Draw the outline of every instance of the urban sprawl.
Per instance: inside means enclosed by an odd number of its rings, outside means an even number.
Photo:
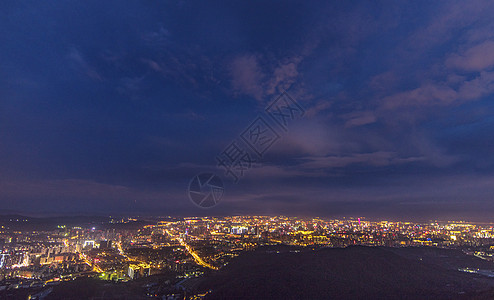
[[[436,222],[422,223],[387,221],[371,221],[364,218],[334,219],[256,216],[233,216],[229,217],[203,217],[146,219],[142,226],[125,226],[143,222],[140,218],[110,218],[106,221],[86,226],[69,226],[61,223],[52,230],[37,230],[34,226],[28,230],[19,230],[15,225],[23,222],[29,228],[29,220],[20,218],[11,219],[1,227],[0,236],[1,253],[0,258],[0,290],[48,287],[83,277],[90,277],[112,282],[125,282],[162,273],[173,274],[173,280],[168,280],[166,289],[156,290],[149,286],[150,293],[166,295],[179,295],[186,287],[188,279],[200,277],[209,272],[213,272],[228,264],[231,259],[244,251],[251,251],[262,246],[285,245],[317,249],[323,247],[347,247],[353,245],[398,247],[423,246],[461,249],[466,253],[487,260],[494,260],[494,233],[493,224],[485,224],[461,222]],[[198,300],[203,295],[195,295]]]

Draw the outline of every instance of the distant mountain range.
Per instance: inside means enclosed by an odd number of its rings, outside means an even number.
[[[88,227],[94,226],[98,229],[110,228],[117,228],[124,227],[127,229],[133,228],[137,229],[147,224],[154,224],[156,220],[137,220],[139,221],[123,224],[109,224],[110,218],[106,216],[84,216],[82,215],[66,216],[36,217],[28,216],[17,214],[0,214],[0,225],[6,226],[7,228],[21,230],[54,230],[60,225],[65,225],[69,227],[77,226]],[[121,218],[115,218],[118,220]]]

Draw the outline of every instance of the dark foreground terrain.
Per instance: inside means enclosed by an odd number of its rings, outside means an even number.
[[[461,267],[485,269],[494,269],[494,264],[472,256],[465,255],[461,251],[429,248],[385,248],[356,246],[343,249],[322,249],[314,250],[306,249],[299,252],[290,247],[261,248],[256,251],[244,253],[216,274],[205,279],[200,286],[203,290],[211,289],[207,299],[494,299],[494,278],[457,271]]]

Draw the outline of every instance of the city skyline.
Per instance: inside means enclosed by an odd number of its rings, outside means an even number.
[[[333,217],[365,217],[377,219],[491,221],[494,208],[494,107],[492,103],[494,91],[494,3],[477,0],[468,2],[428,1],[371,4],[367,2],[282,1],[233,3],[190,1],[167,2],[99,1],[75,2],[4,1],[0,6],[0,178],[0,212],[34,215],[179,215],[183,216],[274,215]],[[198,174],[216,174],[224,186],[214,186],[218,201],[206,209],[190,198],[190,184]],[[234,176],[225,168],[224,155],[233,145],[242,151],[243,171]],[[275,117],[279,97],[293,108],[288,123]],[[270,133],[262,138],[252,134],[256,130]],[[259,147],[248,144],[253,135]]]
[[[466,300],[478,294],[481,299],[489,299],[493,291],[494,224],[477,224],[465,222],[431,222],[427,223],[382,221],[374,221],[361,218],[347,219],[302,218],[282,216],[253,216],[130,218],[111,217],[101,218],[58,218],[0,217],[0,295],[9,298],[35,298],[45,294],[57,298],[76,297],[80,298],[101,297],[107,299],[124,298],[143,299],[147,297],[162,299],[214,299],[265,298],[272,291],[277,299],[324,296],[330,299],[333,294],[344,299],[355,299],[355,293],[367,298],[404,293],[413,298],[424,299],[424,293],[429,299],[446,298],[465,294]],[[294,279],[288,289],[276,287],[275,281]],[[269,282],[266,288],[246,288],[253,281]],[[378,286],[364,284],[373,280]]]

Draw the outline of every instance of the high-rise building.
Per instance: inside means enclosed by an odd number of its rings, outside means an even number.
[[[110,249],[112,245],[112,241],[110,240],[102,240],[104,241],[100,241],[100,245],[99,248],[102,249]]]
[[[147,264],[141,263],[139,264],[130,264],[128,268],[128,276],[132,279],[136,279],[141,277],[145,277],[150,275],[150,266]]]

